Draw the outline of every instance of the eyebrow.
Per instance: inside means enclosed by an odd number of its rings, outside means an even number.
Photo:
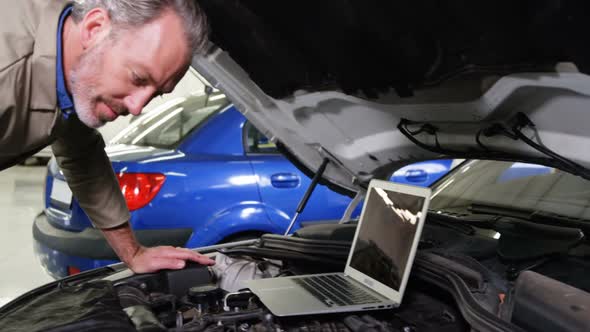
[[[162,89],[158,89],[158,93],[161,94],[166,94],[171,93],[174,89],[175,88],[170,88],[169,85],[171,84],[169,84],[165,85]]]
[[[141,72],[145,74],[147,81],[156,86],[156,93],[158,95],[167,94],[172,92],[184,75],[183,75],[178,78],[172,77],[171,81],[176,83],[171,85],[170,81],[164,83],[164,85],[160,87],[157,87],[156,82],[151,73],[149,69],[143,63],[133,61],[133,65],[137,66],[141,71]],[[171,87],[169,86],[174,85]]]
[[[149,71],[144,68],[142,68],[142,71],[145,73],[147,81],[154,85],[156,85],[156,83],[153,77]]]
[[[168,84],[165,83],[163,87],[158,87],[155,80],[148,69],[144,66],[140,64],[138,64],[138,65],[143,73],[145,74],[146,78],[147,81],[155,86],[156,86],[156,95],[161,95],[166,94],[172,92],[172,89],[166,88]]]

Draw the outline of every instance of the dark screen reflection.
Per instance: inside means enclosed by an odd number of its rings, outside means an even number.
[[[409,257],[418,222],[425,199],[422,197],[385,190],[381,188],[371,188],[366,205],[357,242],[354,249],[351,261],[351,266],[378,281],[398,291]]]

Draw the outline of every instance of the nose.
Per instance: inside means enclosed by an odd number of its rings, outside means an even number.
[[[155,89],[148,87],[142,87],[144,88],[137,89],[130,94],[124,98],[124,103],[126,107],[130,114],[137,116],[142,112],[143,108],[151,99],[154,94]]]

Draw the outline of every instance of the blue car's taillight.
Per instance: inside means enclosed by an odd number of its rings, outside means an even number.
[[[130,211],[136,210],[141,208],[148,204],[156,195],[159,191],[165,180],[166,176],[158,173],[122,173],[118,175],[119,184],[127,204]]]

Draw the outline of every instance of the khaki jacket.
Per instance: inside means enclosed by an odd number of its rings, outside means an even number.
[[[30,156],[50,144],[61,168],[74,195],[95,226],[102,228],[114,227],[129,221],[130,215],[109,160],[104,150],[104,141],[99,133],[81,123],[77,117],[63,118],[61,110],[57,108],[56,77],[56,39],[59,16],[68,2],[64,0],[0,0],[0,73],[0,170],[10,167]]]

